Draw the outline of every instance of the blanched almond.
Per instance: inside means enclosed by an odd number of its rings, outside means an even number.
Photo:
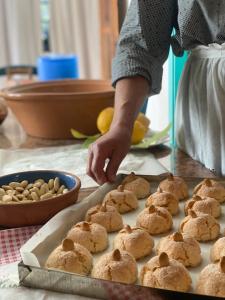
[[[8,184],[10,185],[8,186],[11,186],[14,190],[16,187],[20,187],[20,183],[18,182],[12,182]]]
[[[57,176],[54,180],[54,190],[57,191],[58,191],[58,190],[60,186],[59,178]]]
[[[47,193],[43,195],[39,198],[42,200],[46,200],[52,197],[52,194],[51,193]]]
[[[54,187],[54,179],[50,179],[48,182],[49,190],[52,190]]]
[[[8,202],[12,201],[12,196],[8,195],[3,195],[2,200],[4,202]]]
[[[28,183],[28,181],[26,180],[22,180],[24,181],[20,182],[20,186],[24,188],[27,187]]]

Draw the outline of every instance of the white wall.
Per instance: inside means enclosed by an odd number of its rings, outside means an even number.
[[[162,89],[159,95],[156,95],[149,98],[147,108],[146,115],[150,118],[151,122],[151,129],[156,130],[161,130],[165,128],[168,125],[169,121],[169,106],[168,85],[168,59],[164,65],[164,69],[162,83]]]

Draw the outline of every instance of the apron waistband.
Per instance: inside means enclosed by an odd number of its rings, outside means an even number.
[[[193,57],[202,58],[219,58],[224,57],[225,59],[225,43],[221,44],[213,43],[214,44],[210,44],[207,46],[201,45],[196,47],[189,51],[189,55]]]

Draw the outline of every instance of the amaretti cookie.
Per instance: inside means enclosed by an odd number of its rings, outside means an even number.
[[[101,225],[106,228],[107,232],[112,232],[117,231],[123,228],[123,222],[122,217],[119,213],[115,207],[108,205],[104,204],[102,205],[98,205],[93,207],[88,210],[86,214],[85,219],[87,222],[97,223]]]
[[[138,199],[142,199],[150,195],[150,184],[147,180],[142,177],[135,175],[135,173],[133,171],[130,175],[126,176],[122,182],[122,184],[126,190],[133,191]]]
[[[196,290],[197,293],[207,295],[221,297],[225,297],[225,257],[223,256],[218,263],[214,264],[210,264],[205,267],[201,272],[197,281]]]
[[[171,214],[169,213],[167,209],[162,207],[158,207],[151,205],[152,206],[146,208],[142,211],[141,211],[137,217],[136,224],[139,227],[146,229],[149,233],[154,235],[157,234],[164,233],[168,231],[172,228],[173,223]]]
[[[86,248],[79,244],[73,242],[72,240],[68,239],[64,239],[61,245],[58,246],[49,256],[45,264],[45,267],[51,269],[57,269],[69,272],[85,275],[89,274],[90,271],[92,267],[92,256],[88,250]]]
[[[139,259],[146,256],[150,254],[154,246],[154,240],[146,230],[138,227],[132,227],[132,229],[129,225],[125,225],[123,229],[117,234],[114,240],[114,246],[115,250],[116,248],[122,251],[126,251],[130,253],[134,256],[135,259]]]
[[[215,181],[208,179],[206,179],[195,188],[194,193],[195,194],[199,195],[201,197],[210,197],[216,199],[219,203],[223,203],[225,200],[225,189],[222,184],[219,183]]]
[[[106,249],[108,245],[108,238],[106,228],[101,225],[96,223],[88,222],[83,221],[78,223],[71,228],[67,234],[67,237],[75,242],[80,244],[86,248],[92,253],[96,253],[102,251]]]
[[[188,197],[188,187],[184,180],[180,177],[176,176],[173,176],[173,174],[169,174],[166,180],[165,178],[159,185],[159,189],[160,187],[163,191],[172,193],[178,200],[182,200]]]
[[[200,245],[199,244],[194,238],[183,235],[178,232],[176,232],[168,236],[162,238],[159,242],[156,249],[157,254],[164,252],[167,254],[170,259],[174,259],[182,263],[184,266],[189,267],[194,267],[200,264],[201,260],[202,260],[201,253]]]
[[[212,215],[214,218],[218,218],[219,217],[221,213],[221,209],[220,204],[216,199],[208,197],[201,198],[200,196],[196,195],[194,195],[191,199],[186,202],[184,207],[184,211],[186,215],[188,214],[188,210],[191,209],[196,213],[203,213]]]
[[[189,210],[188,212],[188,216],[186,216],[183,220],[180,225],[180,229],[181,233],[184,233],[194,238],[199,241],[208,241],[213,240],[219,236],[220,232],[220,226],[213,216],[206,214],[196,214],[193,210]]]
[[[157,206],[163,207],[167,209],[172,215],[176,215],[178,213],[179,209],[179,204],[178,200],[172,193],[163,191],[162,190],[161,188],[158,188],[157,192],[156,192],[149,196],[147,200],[146,201],[145,206],[148,207],[152,205]]]
[[[138,200],[135,194],[131,191],[124,189],[124,187],[125,186],[121,185],[116,189],[111,191],[106,194],[103,201],[106,205],[110,205],[116,207],[119,213],[125,213],[134,210],[138,207]]]
[[[169,259],[166,253],[162,252],[159,256],[156,256],[149,260],[149,262],[145,264],[141,270],[140,277],[140,281],[142,285],[150,287],[165,289],[177,291],[186,292],[190,290],[192,281],[188,271],[179,261],[173,259]]]
[[[107,253],[101,257],[100,258],[94,266],[92,270],[92,277],[108,280],[131,284],[136,282],[137,278],[137,265],[135,260],[133,256],[127,252],[125,251],[121,251],[117,249],[116,249],[111,252]]]
[[[212,262],[218,262],[221,258],[221,257],[225,256],[225,237],[222,237],[218,239],[214,244],[211,249],[210,254],[210,258]]]
[[[221,184],[216,181],[208,179],[205,179],[202,183],[198,184],[196,188],[194,190],[194,194],[195,194],[201,197],[208,197],[216,199],[219,203],[223,203],[225,200],[225,189],[222,184]]]
[[[224,187],[223,186],[223,184],[218,181],[217,181],[213,179],[207,178],[203,180],[198,184],[196,185],[193,191],[194,195],[196,193],[201,186],[206,185],[207,185],[207,182],[209,182],[214,186]]]

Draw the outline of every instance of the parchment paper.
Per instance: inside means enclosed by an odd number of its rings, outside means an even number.
[[[50,252],[59,244],[73,224],[74,224],[84,219],[84,216],[87,209],[101,202],[105,194],[116,186],[121,182],[121,176],[118,176],[116,183],[112,185],[106,184],[101,187],[95,192],[78,204],[76,204],[62,211],[54,217],[33,236],[21,249],[21,253],[23,261],[25,264],[33,266],[43,266]],[[193,268],[188,268],[193,282],[191,291],[193,291],[195,286],[198,275],[203,268],[210,262],[209,257],[209,252],[211,247],[215,241],[200,244],[203,258],[200,266]],[[178,231],[180,222],[184,217],[184,205],[185,201],[180,201],[179,206],[180,210],[178,215],[173,216],[173,228],[171,231],[164,234],[153,236],[155,244],[156,245],[163,236],[170,234],[175,231]],[[146,199],[139,200],[139,208],[132,212],[121,215],[123,216],[124,224],[128,224],[132,226],[135,226],[137,214],[144,208]],[[109,235],[110,246],[103,252],[94,255],[94,263],[103,253],[113,250],[113,239],[117,233],[110,233]],[[138,270],[152,257],[156,254],[154,249],[151,255],[138,261]],[[193,188],[201,179],[194,179],[188,182],[190,195],[192,195]],[[224,217],[224,205],[221,205],[222,211],[222,215],[218,220],[221,226],[221,233],[224,228],[225,222]],[[156,191],[159,181],[151,181],[152,193]]]
[[[83,188],[98,186],[86,173],[86,168],[88,156],[88,149],[83,149],[77,145],[70,145],[68,146],[51,147],[32,149],[28,149],[6,150],[0,149],[0,176],[3,175],[22,171],[46,169],[66,171],[76,174],[81,180]],[[147,175],[148,174],[157,175],[168,171],[155,159],[153,155],[145,150],[128,153],[123,161],[119,169],[118,173],[129,174],[132,170],[137,174]]]

